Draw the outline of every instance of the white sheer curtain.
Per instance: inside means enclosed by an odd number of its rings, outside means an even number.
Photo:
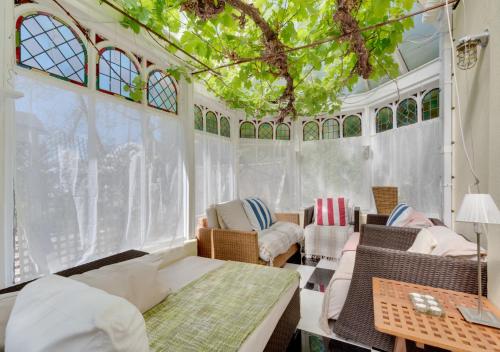
[[[407,126],[376,134],[371,139],[373,157],[372,166],[372,179],[373,185],[393,185],[399,188],[399,200],[407,203],[414,208],[431,216],[441,217],[442,207],[443,160],[442,126],[441,119],[439,118]]]
[[[181,243],[185,238],[184,219],[184,153],[180,120],[130,102],[57,81],[18,75],[16,79],[16,90],[23,92],[25,97],[16,101],[15,241],[16,245],[15,281],[21,281],[76,265],[131,248],[138,249],[159,244],[172,245]]]
[[[352,138],[335,139],[303,142],[301,152],[301,179],[302,207],[313,205],[315,198],[329,196],[344,196],[350,199],[352,204],[363,209],[371,209],[371,200],[370,161],[362,142],[362,137],[350,137]]]
[[[294,143],[290,141],[275,141],[244,139],[240,139],[239,150],[239,174],[238,178],[239,194],[239,198],[258,196],[268,203],[273,209],[281,211],[295,211],[299,208],[298,181],[298,170]]]
[[[235,176],[234,167],[235,149],[229,138],[223,137],[205,132],[195,131],[195,157],[196,179],[196,203],[195,210],[197,218],[205,216],[206,208],[210,205],[232,200],[236,197],[234,193],[235,187]]]

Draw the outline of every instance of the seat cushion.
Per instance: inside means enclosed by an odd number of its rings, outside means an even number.
[[[111,295],[107,293],[71,279],[55,275],[50,275],[30,283],[20,291],[7,325],[5,347],[8,352],[75,351],[126,352],[149,352],[149,344],[144,319],[136,307],[123,298]]]
[[[286,222],[277,222],[268,229],[262,231],[258,231],[259,251],[259,255],[261,259],[267,262],[271,261],[278,256],[286,252],[293,244],[302,242],[303,238],[302,230],[299,225]]]
[[[248,232],[254,230],[246,214],[241,200],[235,200],[215,205],[220,226],[224,229],[228,229]]]
[[[348,238],[349,234],[353,232],[353,226],[323,226],[311,224],[305,228],[304,233],[305,240],[304,251],[307,256],[313,256],[336,259],[340,258],[341,252]]]

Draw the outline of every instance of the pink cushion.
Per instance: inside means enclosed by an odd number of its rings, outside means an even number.
[[[337,198],[319,198],[315,200],[315,224],[322,226],[348,226],[348,200],[342,196]]]
[[[411,209],[409,214],[402,225],[399,225],[403,227],[421,228],[425,228],[433,226],[433,224],[423,213],[416,211],[413,209]]]

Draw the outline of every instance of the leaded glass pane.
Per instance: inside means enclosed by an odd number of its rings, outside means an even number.
[[[279,140],[290,140],[290,127],[285,123],[281,123],[277,126],[276,131],[276,139]]]
[[[361,136],[362,134],[362,125],[360,117],[356,115],[351,115],[347,117],[346,117],[343,122],[343,137],[350,137]]]
[[[377,133],[392,129],[393,127],[393,114],[392,109],[388,107],[384,107],[377,112],[376,119],[376,131]]]
[[[437,88],[426,93],[422,100],[422,120],[428,120],[434,118],[438,118],[440,113],[439,110],[439,89]]]
[[[271,124],[269,123],[263,123],[259,126],[258,133],[258,138],[261,139],[273,139],[273,128]]]
[[[243,122],[240,126],[240,138],[255,138],[256,130],[255,132],[255,127],[253,123],[246,121],[248,122]]]
[[[138,75],[138,69],[135,64],[125,53],[120,50],[112,48],[105,48],[100,55],[98,63],[98,88],[103,91],[119,95],[130,99],[130,90],[135,88],[133,81]],[[124,88],[129,86],[129,89]]]
[[[32,14],[18,20],[18,34],[17,42],[18,48],[17,61],[19,65],[25,66],[37,69],[67,80],[83,85],[87,85],[87,77],[86,66],[87,56],[85,48],[82,42],[75,32],[59,20],[54,17],[44,14]]]
[[[324,121],[322,127],[322,138],[325,139],[333,139],[340,138],[340,129],[339,122],[335,119],[331,118]]]
[[[409,125],[417,122],[418,119],[417,114],[417,104],[415,100],[411,98],[409,98],[400,102],[397,109],[397,126],[399,127]]]
[[[222,116],[220,120],[220,132],[221,136],[228,137],[230,137],[230,123],[228,118],[223,116]]]
[[[198,130],[203,131],[203,114],[200,108],[201,107],[199,107],[195,105],[194,108],[194,120],[195,118],[194,125],[195,129]]]
[[[177,93],[175,85],[173,78],[161,71],[157,70],[150,73],[148,83],[148,105],[170,112],[177,113]]]
[[[319,124],[313,121],[310,121],[305,124],[303,128],[303,140],[305,141],[318,140],[319,138]]]
[[[218,126],[217,117],[214,112],[210,111],[208,112],[207,113],[205,118],[206,120],[206,131],[210,133],[217,134],[218,134]]]

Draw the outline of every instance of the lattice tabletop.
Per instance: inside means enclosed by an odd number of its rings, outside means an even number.
[[[418,343],[460,352],[500,352],[500,329],[497,329],[470,323],[464,320],[461,314],[456,307],[460,305],[471,307],[477,307],[477,296],[459,292],[377,278],[373,278],[373,288],[375,327],[379,331],[398,337],[414,341]],[[412,292],[427,294],[434,296],[441,304],[445,312],[442,318],[415,311],[408,295]],[[500,316],[500,311],[493,306],[487,299],[483,298],[484,309],[489,310]]]

